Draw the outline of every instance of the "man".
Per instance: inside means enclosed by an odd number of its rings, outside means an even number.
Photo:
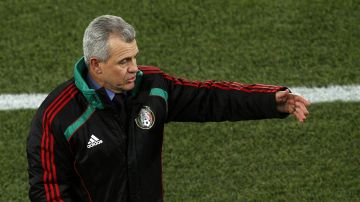
[[[248,85],[232,82],[220,82],[212,81],[198,82],[175,78],[163,72],[157,67],[137,66],[136,57],[139,51],[136,42],[134,28],[119,17],[106,15],[94,19],[85,30],[83,41],[84,56],[75,65],[73,78],[57,87],[45,100],[39,108],[34,118],[28,139],[27,152],[28,156],[30,188],[29,194],[32,201],[163,201],[162,168],[162,148],[164,123],[172,121],[192,121],[196,122],[215,121],[233,121],[270,118],[282,118],[291,113],[302,123],[308,115],[307,106],[310,103],[300,96],[291,94],[286,87],[265,85]]]

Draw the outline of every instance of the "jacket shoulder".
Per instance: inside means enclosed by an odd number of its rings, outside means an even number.
[[[55,131],[54,134],[55,136],[62,137],[64,132],[68,126],[78,119],[88,106],[88,102],[86,100],[82,95],[79,89],[77,88],[73,79],[71,79],[57,86],[45,99],[37,111],[33,121],[36,124],[32,126],[36,128],[42,127],[45,123],[46,124]]]
[[[139,70],[143,72],[145,75],[150,74],[162,74],[164,73],[160,68],[152,66],[146,66],[140,65],[142,66],[138,66]]]
[[[53,103],[60,99],[62,97],[64,97],[68,95],[73,92],[78,91],[78,90],[75,85],[74,79],[71,79],[59,85],[54,89],[50,92],[41,104],[38,110],[39,111],[45,110],[47,108]]]

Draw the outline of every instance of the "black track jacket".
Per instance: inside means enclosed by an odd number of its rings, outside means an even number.
[[[169,76],[156,67],[140,66],[137,75],[135,88],[128,93],[126,104],[128,118],[124,128],[119,122],[119,113],[116,111],[103,88],[96,90],[90,89],[84,79],[87,73],[87,68],[82,57],[77,63],[74,70],[74,78],[62,84],[52,91],[40,106],[33,120],[27,144],[28,167],[30,188],[29,193],[31,201],[89,201],[96,202],[129,201],[143,202],[163,201],[162,168],[162,151],[164,124],[171,121],[192,122],[253,120],[267,118],[281,118],[287,115],[276,111],[275,92],[286,89],[285,87],[265,85],[247,85],[234,82],[218,82],[209,80],[204,82],[190,81]]]

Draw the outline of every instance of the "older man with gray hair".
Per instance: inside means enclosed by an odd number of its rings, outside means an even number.
[[[120,17],[105,15],[94,19],[85,30],[83,41],[84,56],[74,65],[74,77],[60,85],[51,92],[36,112],[29,135],[27,149],[30,187],[29,194],[31,201],[163,201],[162,166],[162,151],[164,124],[171,121],[196,122],[217,121],[234,121],[273,118],[283,118],[292,114],[302,123],[308,115],[308,101],[300,96],[291,94],[286,87],[256,84],[244,84],[233,82],[220,82],[211,80],[203,82],[191,81],[170,76],[156,67],[137,65],[136,58],[139,51],[137,45],[134,28]]]

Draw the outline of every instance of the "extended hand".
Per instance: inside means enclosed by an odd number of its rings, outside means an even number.
[[[290,93],[289,90],[285,90],[287,91],[277,91],[276,96],[277,110],[280,112],[293,114],[300,122],[304,122],[309,113],[306,107],[310,105],[310,102],[301,96]]]

